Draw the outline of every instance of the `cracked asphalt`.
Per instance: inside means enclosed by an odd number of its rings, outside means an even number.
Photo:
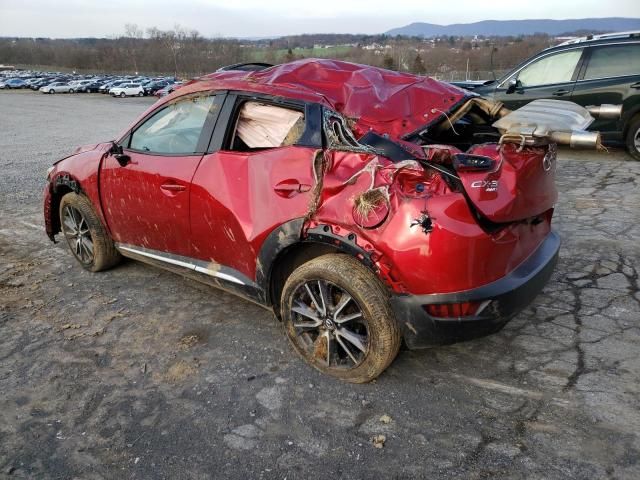
[[[640,479],[640,243],[640,166],[621,151],[603,153],[562,150],[558,164],[559,199],[553,225],[563,238],[560,261],[551,280],[533,304],[495,335],[463,343],[415,352],[404,351],[377,382],[362,386],[340,383],[309,368],[295,356],[270,312],[222,292],[133,261],[95,275],[80,269],[62,243],[54,245],[44,235],[40,202],[46,167],[78,145],[111,138],[153,101],[148,99],[113,99],[98,95],[42,95],[30,92],[0,92],[0,411],[0,478],[76,479],[194,479],[217,478],[244,479],[381,478]],[[384,435],[383,448],[374,448],[372,437]]]

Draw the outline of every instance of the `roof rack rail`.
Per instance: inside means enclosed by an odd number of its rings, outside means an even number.
[[[239,63],[221,67],[217,70],[218,72],[225,71],[231,71],[235,70],[246,71],[258,71],[275,66],[269,63],[257,62],[247,62],[245,63]]]
[[[590,35],[569,40],[555,46],[562,46],[600,40],[632,38],[636,37],[640,38],[640,29],[635,31],[615,32],[610,33]]]

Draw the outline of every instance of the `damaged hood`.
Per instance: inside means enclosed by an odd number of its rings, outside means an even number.
[[[317,59],[304,59],[254,72],[228,71],[215,73],[194,81],[183,88],[195,91],[202,89],[203,83],[209,88],[219,89],[246,90],[322,103],[347,117],[357,138],[370,130],[398,139],[423,128],[463,101],[468,93],[456,87],[427,77],[397,72],[375,67],[333,60]]]

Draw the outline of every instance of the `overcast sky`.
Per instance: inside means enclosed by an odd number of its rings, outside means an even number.
[[[555,19],[601,17],[640,17],[640,0],[593,0],[573,1],[543,0],[529,1],[507,0],[452,0],[388,0],[383,2],[372,0],[122,0],[0,0],[0,36],[41,36],[61,38],[78,37],[108,37],[123,34],[125,23],[134,23],[145,29],[153,26],[163,29],[170,29],[176,24],[197,30],[204,36],[262,37],[306,33],[378,33],[413,22],[424,22],[440,24],[466,23],[489,19],[529,19],[550,18]]]

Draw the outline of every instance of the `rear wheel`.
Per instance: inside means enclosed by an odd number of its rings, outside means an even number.
[[[143,92],[139,92],[138,95],[140,97],[144,96],[144,93]]]
[[[296,269],[286,281],[281,298],[281,309],[284,329],[294,349],[311,365],[322,372],[352,383],[365,383],[378,377],[396,357],[400,346],[401,335],[388,302],[389,295],[374,274],[355,259],[346,255],[330,254],[313,259]]]
[[[69,93],[72,94],[76,91],[72,88],[70,90],[69,88]]]
[[[90,201],[83,195],[72,193],[68,193],[61,198],[59,214],[62,231],[73,255],[84,268],[93,272],[104,270],[113,266],[119,262],[121,258],[112,240],[94,211]]]
[[[636,116],[631,120],[627,134],[626,143],[627,149],[630,155],[636,160],[640,160],[640,116]]]

